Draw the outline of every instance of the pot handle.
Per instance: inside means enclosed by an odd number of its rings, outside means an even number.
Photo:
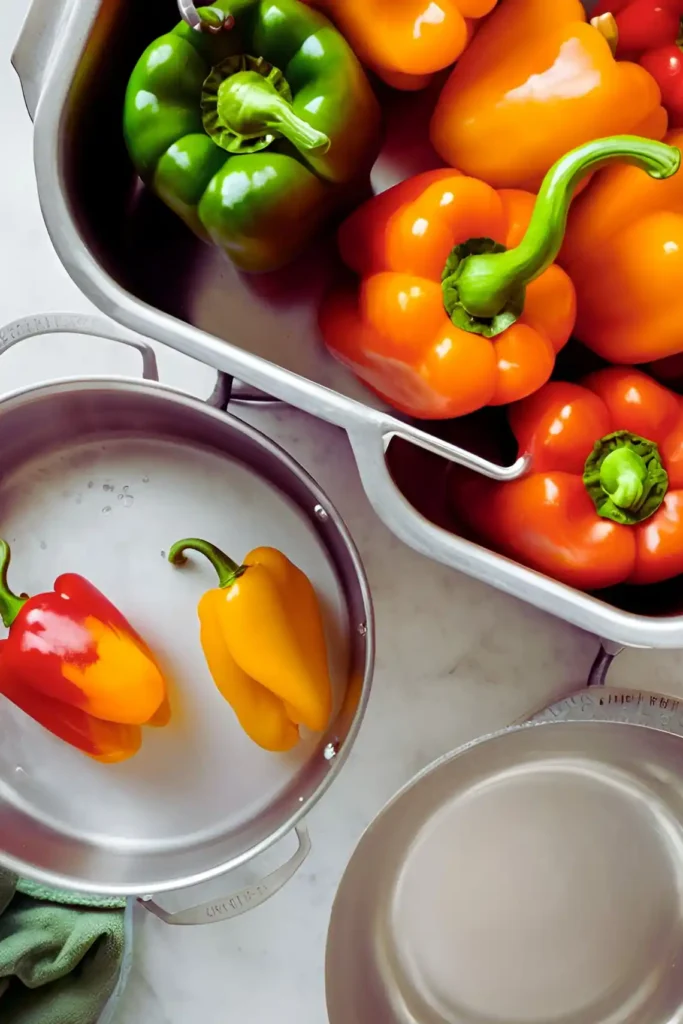
[[[219,923],[239,916],[264,903],[279,891],[296,873],[303,864],[312,849],[307,827],[302,823],[294,829],[299,844],[297,850],[287,862],[256,883],[236,891],[225,897],[207,902],[176,913],[170,913],[161,907],[152,896],[144,897],[139,900],[143,907],[167,924],[181,926],[192,926]]]
[[[15,345],[29,338],[50,334],[65,333],[89,336],[117,342],[135,348],[142,356],[142,377],[146,380],[158,382],[159,378],[156,356],[154,351],[148,342],[112,321],[96,315],[67,313],[53,313],[22,317],[0,328],[0,356]]]
[[[34,119],[38,104],[51,67],[52,58],[57,42],[64,33],[72,34],[72,23],[77,5],[73,0],[33,0],[27,14],[11,59],[20,80],[29,116]]]

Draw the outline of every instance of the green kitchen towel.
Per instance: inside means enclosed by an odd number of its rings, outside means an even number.
[[[52,889],[21,879],[0,868],[0,1021],[4,1024],[97,1024],[119,983],[126,945],[126,901],[78,894]]]

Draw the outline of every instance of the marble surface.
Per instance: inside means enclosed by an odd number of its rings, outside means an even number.
[[[249,414],[249,419],[282,444],[323,484],[349,525],[365,562],[376,607],[378,661],[368,714],[353,754],[334,786],[309,817],[313,851],[297,877],[269,903],[232,922],[196,929],[172,929],[139,909],[136,915],[136,964],[115,1024],[191,1024],[227,1024],[232,1021],[320,1024],[326,1020],[323,971],[325,938],[331,905],[340,877],[363,829],[398,788],[427,763],[465,741],[499,727],[584,680],[597,646],[594,638],[416,554],[399,543],[374,516],[361,489],[345,434],[288,408]],[[0,91],[4,135],[0,195],[0,324],[29,313],[63,310],[86,311],[92,308],[71,282],[53,252],[41,218],[32,169],[32,131],[9,57],[27,2],[1,0],[3,30],[0,39]],[[0,365],[0,392],[68,373],[136,372],[135,356],[112,345],[54,337],[29,341],[4,356]],[[679,654],[635,651],[622,655],[614,676],[621,683],[683,694]],[[162,379],[204,397],[213,387],[213,371],[167,350],[158,350]],[[243,877],[221,883],[226,891],[243,883]],[[269,854],[269,864],[287,852]]]

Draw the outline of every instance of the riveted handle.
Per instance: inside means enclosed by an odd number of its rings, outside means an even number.
[[[177,913],[167,912],[151,896],[140,899],[140,903],[151,913],[167,924],[179,926],[193,926],[219,923],[240,916],[265,902],[278,892],[296,873],[305,861],[311,850],[311,844],[307,828],[303,823],[294,828],[298,841],[297,850],[287,862],[254,884],[233,892],[224,897],[198,905]]]
[[[143,367],[142,372],[143,379],[158,382],[159,378],[156,357],[154,351],[148,342],[112,321],[96,315],[68,313],[49,313],[26,316],[0,327],[0,355],[26,339],[43,335],[68,333],[100,338],[126,345],[135,349],[141,354]]]

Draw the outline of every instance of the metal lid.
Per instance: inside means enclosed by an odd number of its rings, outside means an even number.
[[[327,993],[330,1024],[549,1024],[669,1024],[683,1020],[683,977],[675,970],[683,942],[683,794],[681,790],[683,747],[679,737],[632,725],[590,721],[518,727],[466,747],[428,769],[395,798],[365,834],[342,881],[332,915],[327,954]]]

